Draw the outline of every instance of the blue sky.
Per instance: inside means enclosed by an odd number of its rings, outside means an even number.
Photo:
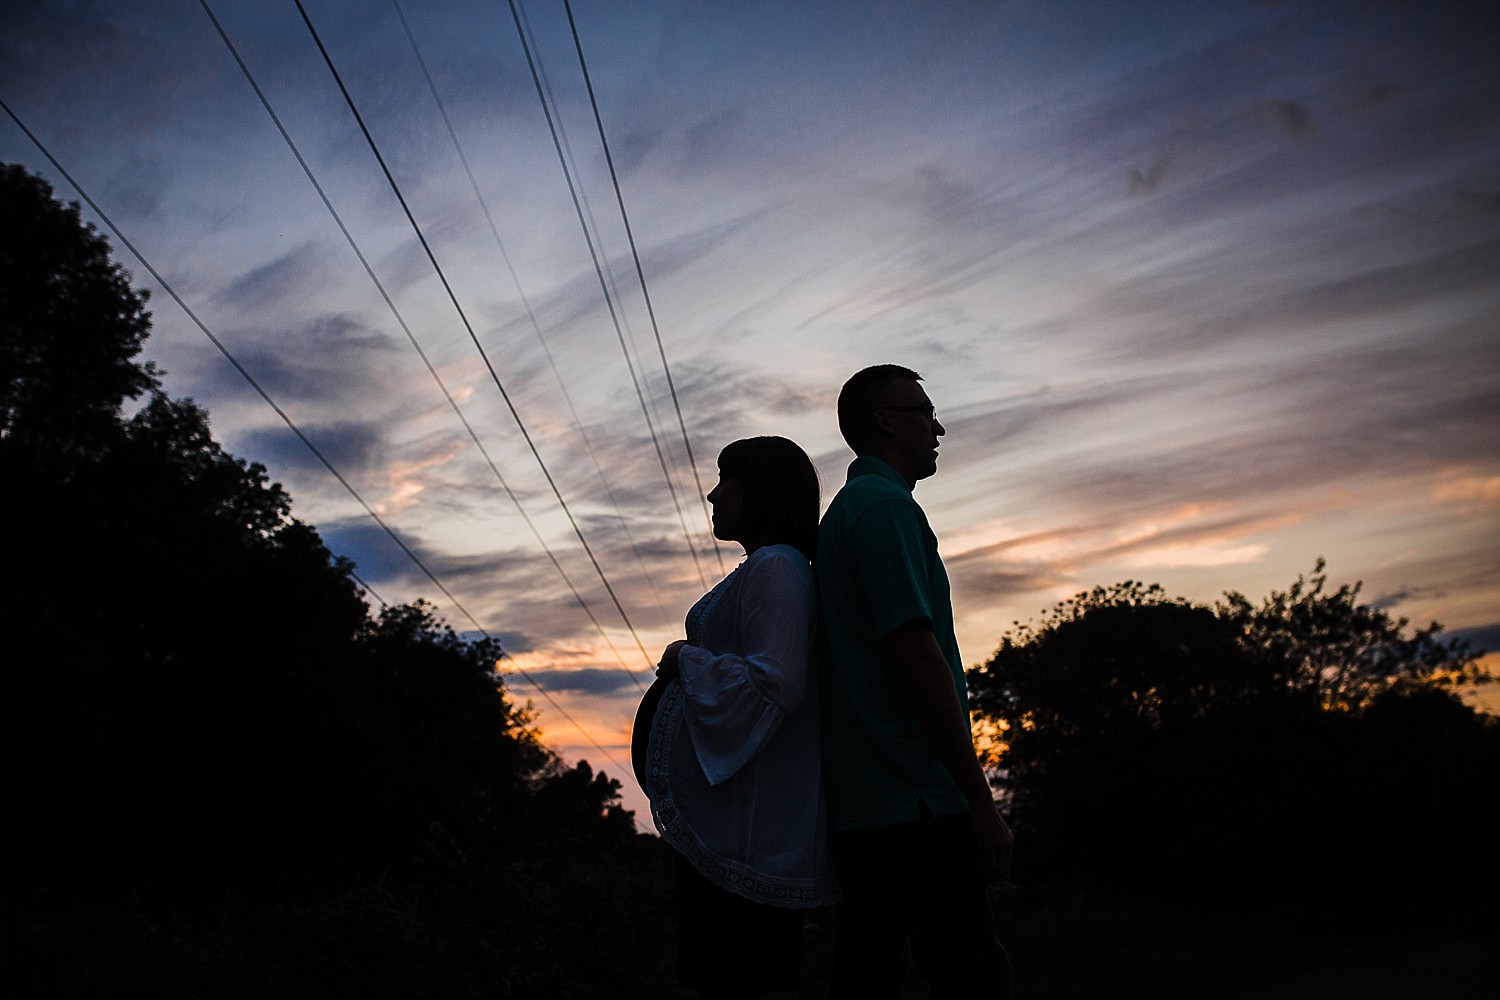
[[[838,385],[859,366],[892,360],[920,370],[948,428],[938,476],[918,487],[950,562],[965,658],[982,661],[1005,628],[1082,589],[1134,577],[1198,600],[1283,587],[1325,556],[1334,581],[1364,580],[1367,601],[1500,645],[1500,67],[1496,21],[1479,3],[604,3],[576,0],[574,14],[702,486],[712,486],[717,449],[741,435],[784,433],[812,453],[831,497],[848,459],[831,415]],[[0,95],[453,594],[590,734],[584,738],[519,678],[516,693],[539,700],[543,733],[569,756],[624,758],[629,720],[651,657],[680,631],[682,613],[739,553],[712,547],[561,4],[531,0],[524,7],[611,296],[607,304],[507,6],[473,1],[400,6],[496,226],[489,227],[392,3],[304,2],[498,377],[650,656],[626,630],[291,2],[210,5],[501,476],[470,438],[197,2],[6,3],[0,13]],[[387,601],[431,597],[456,628],[472,628],[312,457],[126,252],[118,253],[141,287],[152,288],[156,328],[146,352],[167,370],[166,386],[209,407],[217,437],[238,454],[266,463],[308,519]],[[74,194],[14,124],[0,118],[0,159],[23,163]],[[554,557],[603,629],[580,609]]]

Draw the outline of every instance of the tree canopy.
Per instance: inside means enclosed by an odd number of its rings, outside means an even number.
[[[1442,625],[1434,622],[1407,635],[1408,619],[1393,619],[1387,611],[1356,602],[1363,584],[1344,584],[1329,592],[1324,560],[1319,559],[1309,577],[1300,577],[1286,590],[1269,594],[1258,606],[1238,592],[1228,592],[1216,606],[1216,613],[1235,630],[1246,653],[1275,673],[1276,682],[1291,691],[1306,693],[1326,708],[1361,711],[1387,691],[1414,686],[1452,687],[1487,680],[1467,642],[1441,640]]]
[[[642,849],[616,782],[582,762],[570,768],[538,741],[529,706],[513,702],[497,674],[498,644],[459,637],[422,602],[371,612],[346,560],[334,557],[262,465],[230,455],[214,440],[205,410],[164,392],[160,371],[139,357],[150,326],[145,301],[75,206],[59,205],[46,182],[15,166],[0,165],[0,512],[13,531],[0,588],[0,633],[7,637],[5,727],[13,746],[5,799],[14,837],[5,867],[7,940],[32,957],[31,972],[53,992],[64,969],[87,976],[88,965],[46,960],[52,949],[160,953],[162,935],[136,935],[132,928],[166,915],[211,934],[231,898],[241,919],[291,906],[311,935],[335,933],[334,948],[365,948],[372,929],[386,946],[358,976],[362,995],[386,995],[404,972],[380,982],[402,953],[426,963],[425,995],[470,995],[454,986],[465,977],[519,984],[534,975],[583,995],[614,976],[611,963],[646,947],[643,934],[621,926],[593,945],[604,962],[568,964],[565,921],[595,939],[621,909],[565,913],[608,864]],[[306,976],[245,952],[240,961],[265,971],[247,996],[310,988]],[[120,941],[75,927],[78,900],[119,916]],[[204,995],[206,988],[157,969],[184,995]],[[239,942],[283,955],[301,943]],[[459,954],[440,954],[433,942],[466,941]],[[353,992],[345,975],[332,992]],[[327,913],[347,924],[330,932]]]
[[[0,164],[0,333],[0,439],[50,444],[54,448],[85,447],[116,430],[121,405],[157,385],[154,368],[136,360],[150,329],[145,293],[133,290],[123,269],[111,259],[107,241],[80,219],[78,207],[54,201],[49,184],[14,164]]]
[[[1477,850],[1500,829],[1489,785],[1500,776],[1500,728],[1459,701],[1450,686],[1485,679],[1466,644],[1441,641],[1436,623],[1409,636],[1406,621],[1357,603],[1358,584],[1329,591],[1321,559],[1310,576],[1256,604],[1233,592],[1212,608],[1169,596],[1158,586],[1131,581],[1082,593],[1054,607],[1041,622],[1013,627],[989,661],[968,672],[976,729],[988,743],[996,777],[1022,833],[1018,855],[1033,877],[1127,885],[1136,890],[1238,898],[1314,899],[1328,905],[1366,899],[1374,886],[1394,897],[1471,890],[1461,868],[1447,863],[1454,851]],[[1391,844],[1380,836],[1401,815],[1404,848],[1398,878],[1372,882]]]

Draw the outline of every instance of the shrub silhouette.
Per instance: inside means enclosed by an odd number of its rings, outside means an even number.
[[[968,672],[977,729],[990,743],[997,779],[1021,831],[1017,878],[1112,887],[1215,906],[1374,914],[1421,903],[1478,907],[1477,884],[1455,859],[1483,849],[1499,831],[1494,796],[1485,791],[1500,775],[1500,728],[1459,701],[1450,685],[1482,678],[1466,645],[1440,642],[1436,624],[1408,638],[1405,621],[1356,603],[1357,585],[1328,593],[1321,560],[1311,576],[1256,607],[1236,593],[1214,608],[1167,597],[1161,588],[1131,581],[1085,593],[1058,606],[1039,624],[1013,628],[988,662]]]

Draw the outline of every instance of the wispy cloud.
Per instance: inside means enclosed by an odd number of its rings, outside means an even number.
[[[569,670],[526,669],[526,678],[539,684],[545,689],[555,694],[610,695],[623,692],[639,697],[640,691],[637,680],[649,684],[652,675],[647,671],[637,671],[634,675],[618,669],[581,668]],[[510,685],[514,690],[522,690],[525,684],[519,685],[512,681]]]
[[[834,426],[833,399],[844,378],[865,364],[896,360],[922,369],[947,426],[938,475],[917,490],[948,555],[966,651],[977,652],[1012,620],[1095,584],[1142,575],[1203,597],[1284,585],[1321,553],[1403,614],[1489,628],[1500,580],[1494,542],[1500,399],[1495,350],[1499,64],[1465,3],[1373,7],[1344,0],[1228,6],[1171,1],[1146,19],[1132,6],[1093,0],[1080,4],[895,4],[855,16],[843,5],[594,5],[577,14],[654,308],[705,489],[721,445],[752,433],[786,433],[812,453],[831,496],[850,457]],[[407,11],[522,284],[518,295],[392,12],[313,12],[507,394],[502,399],[294,11],[226,5],[223,21],[530,521],[529,528],[427,373],[199,9],[61,2],[0,7],[0,86],[242,361],[473,615],[610,747],[626,736],[638,677],[736,547],[712,550],[564,19],[553,7],[530,11],[616,298],[617,334],[508,18],[480,4]],[[158,294],[152,354],[169,369],[168,387],[211,408],[216,435],[288,485],[297,506],[386,598],[439,597],[434,586],[276,421],[168,299]],[[637,650],[509,410],[513,404],[648,651]],[[0,157],[41,162],[15,130],[0,130]],[[619,340],[624,337],[660,438],[652,442]],[[544,728],[581,747],[589,742],[544,707]]]
[[[326,458],[343,473],[361,476],[365,471],[382,464],[386,441],[382,427],[371,423],[345,421],[326,424],[309,424],[299,427]],[[283,425],[250,430],[239,434],[234,443],[234,450],[283,469],[291,468],[306,472],[321,472],[325,467],[312,452]]]
[[[305,297],[310,290],[327,280],[328,270],[319,249],[313,243],[303,243],[267,263],[258,266],[231,281],[217,297],[223,306],[253,315],[274,304]]]

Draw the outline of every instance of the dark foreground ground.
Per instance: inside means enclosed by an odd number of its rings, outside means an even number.
[[[1490,920],[1484,929],[1471,929],[1469,920],[1444,931],[1409,932],[1391,925],[1356,932],[1345,926],[1274,927],[1263,921],[1189,915],[1136,904],[1045,907],[1021,915],[1005,936],[1016,966],[1017,1000],[1415,1000],[1493,1000],[1500,997],[1500,929]],[[807,997],[826,997],[826,955],[821,952],[832,918],[822,914],[811,924]],[[908,990],[904,997],[919,1000],[928,994],[920,987]]]
[[[148,994],[170,1000],[257,1000],[264,997],[317,1000],[359,996],[362,1000],[478,1000],[482,998],[675,998],[675,929],[665,870],[624,899],[606,899],[596,884],[586,898],[609,914],[631,913],[628,925],[566,926],[561,917],[584,912],[576,905],[546,911],[544,925],[527,937],[517,925],[466,948],[463,921],[448,926],[393,896],[367,892],[294,908],[281,905],[224,914],[205,929],[123,907],[88,906],[69,911],[10,913],[0,973],[14,995],[79,999]],[[1461,916],[1430,909],[1404,917],[1314,919],[1294,908],[1276,919],[1184,910],[1155,903],[1048,893],[1037,902],[1001,901],[1004,937],[1015,963],[1017,1000],[1492,1000],[1500,996],[1500,924],[1492,911]],[[821,909],[808,915],[805,978],[807,1000],[825,998],[835,912]],[[509,944],[519,949],[486,966],[480,958]],[[903,997],[921,1000],[927,991],[913,986]],[[540,920],[540,896],[525,913]]]
[[[1371,949],[1327,954],[1322,960],[1261,988],[1228,992],[1224,996],[1244,1000],[1418,1000],[1422,998],[1448,998],[1452,1000],[1484,1000],[1500,995],[1500,934],[1378,951]]]
[[[1500,995],[1500,935],[1431,942],[1394,943],[1373,941],[1361,944],[1344,941],[1270,942],[1198,942],[1141,949],[1074,954],[1072,964],[1051,963],[1043,967],[1017,969],[1018,995],[1023,1000],[1072,1000],[1076,998],[1212,998],[1216,1000],[1491,1000]]]

